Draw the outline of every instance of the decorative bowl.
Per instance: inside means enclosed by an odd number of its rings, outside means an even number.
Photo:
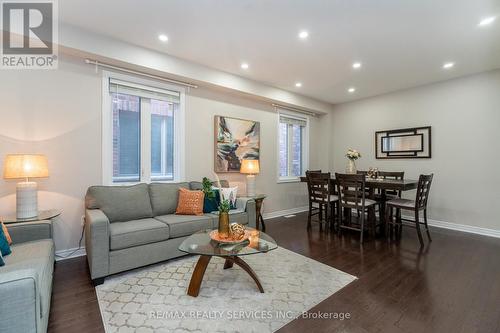
[[[209,233],[211,239],[215,241],[220,243],[231,244],[236,244],[241,243],[247,240],[248,240],[251,235],[249,231],[247,230],[246,229],[243,237],[239,239],[235,239],[230,237],[226,238],[223,238],[219,236],[218,230],[214,230]]]

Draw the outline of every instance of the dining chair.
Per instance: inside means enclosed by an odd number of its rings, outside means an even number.
[[[386,226],[385,230],[388,230],[387,226],[390,226],[390,233],[391,235],[394,229],[399,229],[398,232],[400,235],[403,225],[416,228],[421,248],[424,244],[422,234],[420,228],[421,223],[425,226],[427,235],[430,241],[432,241],[429,230],[427,220],[427,204],[430,192],[430,190],[433,178],[433,174],[427,175],[420,175],[417,187],[417,191],[415,200],[399,198],[395,198],[386,202],[386,215],[385,220]],[[400,210],[411,210],[414,214],[414,220],[401,217]],[[424,222],[420,222],[419,213],[423,209],[423,214]],[[395,208],[397,217],[395,222],[394,220],[392,212]],[[403,224],[403,221],[412,223],[410,224]]]
[[[381,196],[376,193],[375,189],[372,188],[366,185],[365,190],[365,197],[369,199],[374,200],[376,201],[375,208],[375,214],[377,213],[376,212],[380,211],[381,203]],[[368,175],[368,171],[364,170],[357,170],[357,174],[365,175],[365,180]],[[358,211],[357,215],[359,219],[361,214],[359,211]]]
[[[339,230],[346,229],[360,231],[360,244],[363,244],[363,237],[365,229],[365,213],[368,213],[368,220],[372,234],[375,235],[375,209],[376,201],[366,197],[366,187],[365,182],[366,178],[366,174],[342,174],[336,173],[335,176],[337,183],[339,202],[339,208],[340,212],[339,225]],[[360,213],[358,226],[352,224],[351,220],[351,210],[353,209]],[[344,216],[348,210],[350,216]]]
[[[319,215],[320,229],[322,228],[323,213],[324,211],[325,224],[330,224],[330,228],[333,229],[333,223],[335,206],[338,201],[338,196],[331,194],[333,191],[331,190],[330,183],[331,173],[326,173],[306,171],[306,175],[308,188],[309,204],[308,223],[306,228],[311,229],[311,222],[312,216]]]

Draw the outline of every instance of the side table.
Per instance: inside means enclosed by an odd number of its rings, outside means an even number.
[[[256,206],[256,229],[265,232],[266,230],[265,222],[264,221],[261,210],[262,210],[262,206],[263,202],[267,195],[263,194],[258,194],[254,197],[251,197],[255,200]],[[260,228],[260,224],[262,224],[262,228]]]

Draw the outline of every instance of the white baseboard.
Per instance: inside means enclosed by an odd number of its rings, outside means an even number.
[[[307,206],[303,206],[301,207],[300,207],[284,210],[267,213],[264,213],[263,216],[264,219],[271,219],[284,216],[287,215],[299,213],[306,211],[308,211],[309,207]]]
[[[75,248],[62,250],[56,251],[55,256],[55,260],[58,261],[74,258],[87,255],[84,247],[80,248],[81,249]]]
[[[500,238],[500,230],[479,227],[460,224],[430,219],[428,219],[429,226],[447,229],[463,232],[475,234],[492,237]]]

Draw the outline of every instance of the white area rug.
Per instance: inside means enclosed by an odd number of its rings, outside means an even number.
[[[356,279],[355,277],[306,257],[282,248],[265,253],[241,257],[254,269],[262,284],[266,293],[260,293],[251,277],[237,265],[227,270],[223,269],[224,260],[214,256],[208,265],[201,287],[199,296],[195,298],[187,295],[186,289],[199,256],[192,256],[166,262],[107,278],[104,284],[96,288],[100,308],[106,332],[273,332],[280,328]]]

